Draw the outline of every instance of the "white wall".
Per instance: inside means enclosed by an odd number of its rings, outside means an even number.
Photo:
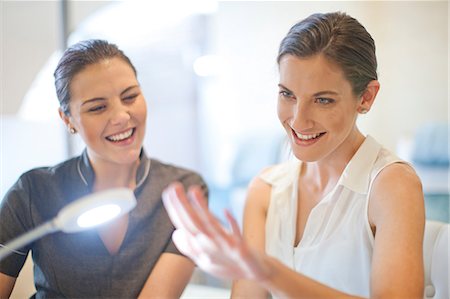
[[[42,68],[49,57],[59,46],[60,25],[59,20],[60,6],[59,1],[2,1],[0,3],[0,26],[1,36],[0,55],[1,59],[0,68],[1,77],[0,114],[15,114],[19,109],[21,102],[37,73]],[[69,27],[69,32],[82,20],[87,16],[110,1],[69,1],[68,5],[70,10]]]
[[[41,121],[25,120],[21,119],[16,115],[20,108],[23,99],[36,76],[52,54],[59,46],[59,1],[6,1],[0,0],[0,202],[5,193],[18,178],[21,173],[35,167],[53,165],[67,158],[65,131],[58,117]],[[71,29],[86,16],[109,2],[105,1],[71,1],[68,6],[71,11],[69,29]],[[45,107],[47,94],[43,93],[37,100],[37,106]],[[56,107],[52,112],[56,117],[57,113]]]

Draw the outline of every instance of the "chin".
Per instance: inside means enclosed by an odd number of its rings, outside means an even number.
[[[305,162],[315,162],[320,160],[324,158],[325,154],[321,151],[319,149],[309,148],[310,149],[301,148],[297,145],[292,145],[291,143],[291,147],[292,153],[298,160]]]
[[[299,160],[303,162],[315,162],[321,159],[322,158],[317,155],[299,154],[294,151],[293,152],[294,156]]]

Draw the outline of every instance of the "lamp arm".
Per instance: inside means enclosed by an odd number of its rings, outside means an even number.
[[[4,245],[0,244],[0,261],[18,249],[48,234],[59,230],[56,225],[54,219],[44,223],[36,227],[30,231],[5,244]]]

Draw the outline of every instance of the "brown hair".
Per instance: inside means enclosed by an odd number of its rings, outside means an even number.
[[[62,110],[66,115],[70,115],[69,102],[70,104],[70,85],[74,76],[88,66],[99,62],[103,60],[118,57],[127,63],[132,69],[135,75],[138,75],[135,68],[128,57],[115,45],[103,40],[93,40],[87,40],[79,42],[68,48],[64,53],[58,64],[54,73],[56,93]]]
[[[355,19],[344,13],[338,12],[332,12],[334,13],[314,14],[294,25],[289,31],[280,44],[277,62],[279,63],[282,57],[288,54],[303,58],[309,57],[318,54],[323,54],[329,59],[341,67],[347,79],[351,84],[354,94],[359,96],[364,92],[369,82],[377,79],[377,62],[375,52],[375,43],[371,36],[361,24]]]

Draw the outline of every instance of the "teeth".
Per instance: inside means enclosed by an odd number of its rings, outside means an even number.
[[[302,134],[295,131],[294,131],[297,137],[302,140],[309,140],[315,138],[316,138],[320,135],[322,134],[320,133],[313,134],[307,135],[302,135]]]
[[[109,136],[106,138],[108,139],[115,142],[123,140],[128,138],[132,135],[133,131],[133,129],[131,129],[127,131],[126,132],[115,135]]]

